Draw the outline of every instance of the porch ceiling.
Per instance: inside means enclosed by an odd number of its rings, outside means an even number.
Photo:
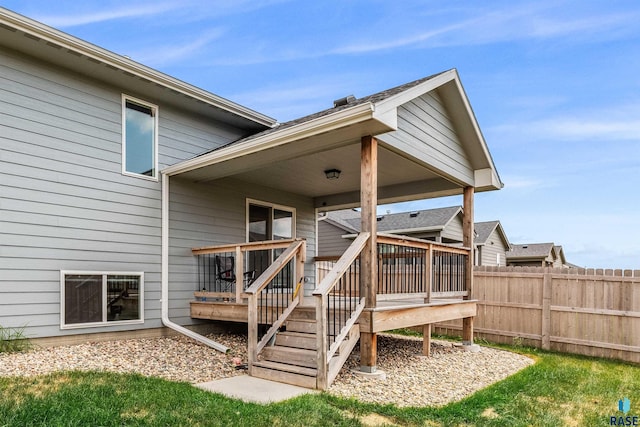
[[[316,207],[345,207],[360,206],[360,138],[358,137],[336,147],[317,152],[291,157],[290,152],[296,150],[286,146],[264,152],[241,157],[181,174],[181,179],[188,179],[198,182],[210,182],[224,178],[232,178],[252,184],[281,190],[314,198]],[[461,186],[443,178],[415,160],[398,154],[381,142],[379,146],[378,159],[378,189],[380,203],[387,203],[462,193]],[[324,171],[330,169],[337,169],[341,171],[339,178],[331,180],[326,178]]]

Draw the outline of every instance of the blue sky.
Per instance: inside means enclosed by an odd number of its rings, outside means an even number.
[[[563,245],[569,262],[588,267],[640,269],[640,13],[640,4],[635,0],[624,1],[550,0],[528,1],[375,1],[353,0],[317,1],[243,0],[67,1],[0,1],[1,5],[217,94],[284,121],[330,107],[333,100],[351,94],[360,97],[451,68],[457,69],[506,188],[476,196],[476,221],[500,219],[511,243],[553,242]],[[393,212],[460,204],[458,197],[382,207]]]

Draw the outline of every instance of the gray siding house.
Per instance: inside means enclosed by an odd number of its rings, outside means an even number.
[[[134,62],[0,8],[0,315],[0,326],[26,326],[28,337],[41,337],[103,331],[161,327],[161,169],[272,126],[275,120]],[[171,317],[183,324],[192,323],[187,302],[193,289],[190,248],[229,238],[244,239],[244,223],[235,212],[244,210],[246,197],[237,195],[240,187],[230,183],[206,189],[212,199],[220,200],[213,220],[210,207],[198,201],[198,185],[182,186],[176,181],[172,238],[173,291],[170,303]],[[313,233],[313,206],[301,206],[301,235]],[[117,298],[109,290],[129,293],[108,311],[102,307],[107,298]],[[297,206],[295,197],[273,194],[272,201]],[[102,287],[103,279],[108,282],[103,297],[87,301],[91,291]],[[246,196],[259,196],[257,189],[251,187]],[[82,315],[78,305],[92,306]]]
[[[562,246],[556,245],[553,243],[530,243],[526,244],[513,244],[511,249],[506,253],[508,266],[517,266],[528,267],[528,266],[561,268],[563,267],[572,267],[566,260]]]
[[[511,246],[509,242],[500,221],[489,221],[487,222],[476,222],[474,226],[476,233],[474,243],[476,251],[475,261],[477,266],[506,266],[507,262],[506,255]]]
[[[55,342],[86,334],[128,334],[169,327],[217,348],[219,345],[192,331],[198,325],[222,320],[248,323],[249,374],[325,389],[359,338],[368,351],[360,359],[367,372],[375,372],[377,332],[462,318],[464,343],[472,344],[476,301],[470,299],[472,275],[462,274],[473,267],[473,251],[445,246],[437,255],[451,265],[454,259],[460,273],[455,280],[435,268],[433,289],[410,290],[421,301],[404,317],[381,315],[407,307],[387,307],[383,314],[376,312],[377,294],[386,291],[381,300],[400,300],[410,292],[391,281],[388,288],[376,289],[376,251],[380,245],[409,247],[414,254],[433,244],[378,235],[375,211],[379,204],[463,194],[464,239],[470,242],[473,235],[473,194],[503,187],[455,68],[356,100],[352,96],[331,105],[326,110],[284,123],[0,7],[0,326],[23,327],[28,338],[47,338]],[[330,294],[341,294],[355,305],[344,324],[316,321],[317,352],[301,375],[299,366],[272,370],[273,364],[287,358],[273,356],[275,349],[263,347],[298,308],[315,311],[309,319],[320,319],[341,306],[328,307]],[[351,257],[336,264],[320,284],[314,275],[318,212],[361,207],[359,234],[348,252]],[[338,288],[348,267],[360,255],[368,267],[357,273],[363,286],[356,291]],[[277,360],[270,365],[257,357],[270,356]],[[459,208],[451,216],[458,229]],[[368,316],[357,323],[366,304]],[[436,297],[451,297],[445,301],[429,301]]]
[[[378,232],[397,234],[442,243],[461,245],[463,240],[462,208],[458,206],[381,215],[377,216]],[[360,224],[360,211],[351,209],[323,213],[319,216],[318,225],[318,255],[322,257],[336,256],[343,253],[359,230]],[[506,266],[506,253],[509,249],[510,245],[506,235],[499,221],[490,221],[474,223],[475,234],[474,239],[475,257],[476,265],[495,266]]]

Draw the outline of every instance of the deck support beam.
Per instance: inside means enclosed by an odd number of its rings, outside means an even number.
[[[468,293],[463,299],[472,299],[473,281],[474,255],[474,187],[468,186],[464,188],[463,199],[463,246],[469,248],[469,254],[467,258],[466,267],[465,288]],[[473,317],[463,318],[462,342],[466,346],[473,346]]]
[[[423,350],[422,354],[428,358],[431,354],[430,348],[431,346],[431,324],[424,324],[423,327]]]
[[[361,232],[370,232],[370,237],[361,254],[361,264],[362,272],[360,295],[365,295],[365,308],[375,308],[377,303],[376,299],[378,278],[377,277],[377,190],[378,144],[376,139],[371,136],[366,136],[361,139],[361,182],[360,191],[361,213]],[[361,350],[361,371],[371,373],[377,372],[377,335],[373,332],[362,332],[360,336]]]

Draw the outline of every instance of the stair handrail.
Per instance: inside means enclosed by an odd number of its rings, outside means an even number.
[[[361,232],[343,254],[331,270],[324,278],[313,292],[316,304],[317,344],[317,384],[319,389],[326,389],[330,383],[328,364],[342,342],[348,335],[350,329],[357,321],[360,314],[364,308],[364,297],[360,297],[355,309],[342,327],[340,332],[334,339],[332,343],[328,343],[328,301],[327,297],[360,254],[372,235],[368,232]]]
[[[306,241],[302,239],[297,239],[292,242],[289,245],[279,257],[255,280],[253,284],[242,293],[242,297],[248,299],[248,362],[250,371],[252,366],[257,360],[257,356],[264,347],[273,337],[279,328],[283,325],[287,318],[300,301],[302,292],[297,288],[293,294],[292,300],[284,311],[283,311],[258,343],[258,299],[261,293],[287,264],[295,257],[297,256],[300,267],[295,270],[303,270],[303,265],[305,260],[306,246]],[[296,286],[302,286],[304,275],[304,271],[296,271],[297,276],[302,275],[301,279],[296,281]]]

